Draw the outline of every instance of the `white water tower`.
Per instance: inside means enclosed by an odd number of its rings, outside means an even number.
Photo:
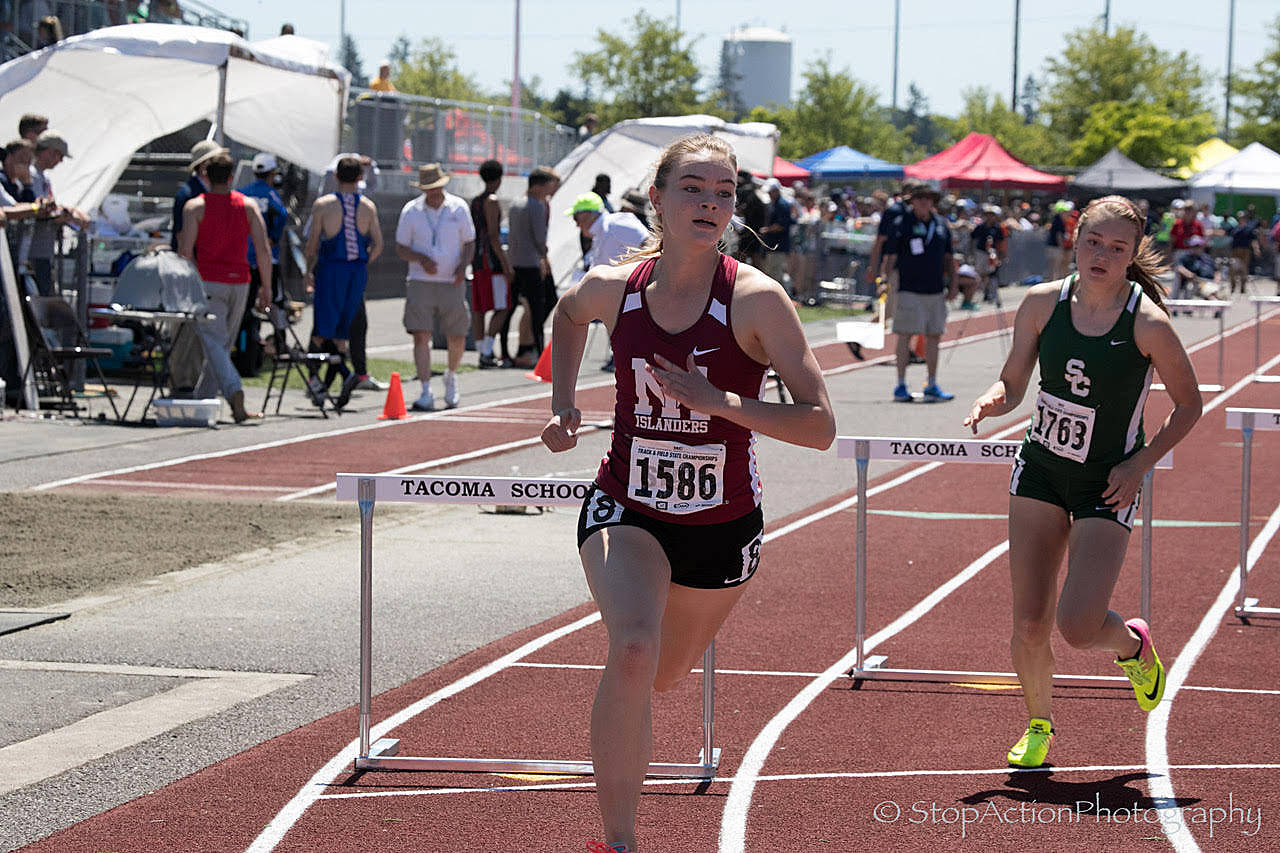
[[[722,71],[727,77],[728,85],[742,109],[749,110],[756,106],[775,104],[786,106],[791,105],[792,39],[786,33],[766,27],[743,27],[728,33],[722,45]]]

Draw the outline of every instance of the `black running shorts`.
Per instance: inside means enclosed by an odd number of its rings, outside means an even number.
[[[740,585],[749,579],[759,566],[763,534],[763,515],[760,507],[739,518],[717,524],[703,525],[679,524],[657,519],[626,507],[594,485],[583,503],[578,522],[577,539],[580,549],[590,535],[605,528],[622,525],[640,528],[650,533],[661,546],[671,567],[671,582],[686,587],[705,589],[721,589]]]
[[[1025,458],[1020,453],[1015,457],[1009,490],[1011,495],[1035,499],[1062,507],[1072,520],[1083,518],[1101,518],[1114,521],[1131,532],[1141,499],[1141,490],[1131,504],[1125,507],[1111,507],[1103,503],[1102,495],[1108,490],[1107,476],[1082,473],[1069,474]]]

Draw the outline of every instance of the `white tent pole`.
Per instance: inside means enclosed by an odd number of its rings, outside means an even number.
[[[226,102],[227,79],[229,58],[219,66],[219,86],[216,119],[214,130],[214,140],[222,147],[225,143],[225,135],[224,131]]]

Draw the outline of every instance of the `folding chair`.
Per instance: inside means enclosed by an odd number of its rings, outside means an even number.
[[[31,329],[32,356],[22,379],[24,384],[29,375],[35,380],[39,396],[58,397],[56,408],[70,411],[78,417],[80,408],[73,396],[73,382],[67,365],[79,359],[93,366],[117,421],[120,415],[97,359],[114,355],[112,349],[91,347],[72,307],[61,297],[28,296],[23,299]]]
[[[263,412],[267,410],[273,389],[277,395],[275,414],[279,414],[291,373],[296,372],[306,385],[310,377],[310,371],[305,368],[310,364],[317,369],[341,356],[310,352],[302,344],[293,326],[293,314],[288,303],[274,303],[268,310],[273,329],[274,354],[272,358],[272,369],[262,407]],[[311,390],[306,391],[307,399],[317,403],[320,413],[327,419],[329,415],[326,407],[340,412],[326,385],[318,401]],[[276,378],[280,376],[280,386],[275,388]]]

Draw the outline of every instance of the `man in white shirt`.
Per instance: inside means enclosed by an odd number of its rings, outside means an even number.
[[[396,233],[396,255],[409,263],[403,324],[413,338],[415,359],[422,390],[412,409],[418,411],[434,410],[434,397],[430,388],[432,335],[436,317],[447,340],[448,354],[447,369],[444,375],[445,406],[453,409],[459,402],[456,371],[461,361],[471,317],[465,299],[466,269],[473,252],[475,231],[467,202],[443,190],[451,177],[436,163],[420,166],[418,183],[413,185],[422,191],[422,196],[406,204],[401,212]]]

